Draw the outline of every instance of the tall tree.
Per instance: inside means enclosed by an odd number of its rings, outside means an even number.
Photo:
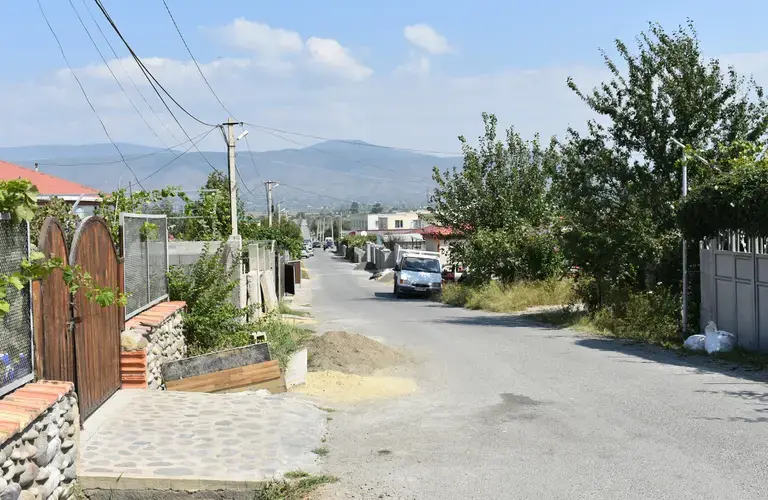
[[[680,150],[670,139],[695,147],[712,162],[720,161],[718,144],[739,140],[762,141],[768,126],[768,106],[761,87],[739,76],[733,68],[723,69],[717,59],[703,60],[694,24],[690,23],[669,33],[653,22],[638,38],[637,50],[633,53],[621,39],[615,42],[621,65],[602,52],[612,78],[586,94],[569,78],[568,85],[603,120],[589,122],[588,132],[584,137],[571,129],[555,179],[556,196],[570,229],[566,239],[567,249],[577,264],[588,270],[603,288],[625,287],[631,289],[643,288],[650,269],[652,275],[669,285],[677,285],[680,274],[680,234],[675,217],[675,206],[679,203],[681,188]],[[710,176],[709,167],[701,162],[688,162],[690,183],[697,183]]]

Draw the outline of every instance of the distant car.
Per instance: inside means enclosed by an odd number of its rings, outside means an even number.
[[[301,254],[301,258],[308,258],[312,256],[313,254],[306,248],[302,248]]]
[[[320,241],[314,241],[312,244],[313,248],[321,248],[321,246],[322,246]]]

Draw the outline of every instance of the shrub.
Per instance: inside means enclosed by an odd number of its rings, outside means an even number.
[[[661,344],[679,343],[680,339],[679,326],[681,297],[665,287],[658,287],[654,290],[640,293],[630,293],[625,303],[608,308],[601,309],[593,315],[592,322],[596,328],[622,338],[636,339]]]
[[[251,332],[255,331],[245,320],[249,309],[240,308],[231,303],[231,294],[238,284],[226,270],[222,257],[224,245],[213,253],[207,244],[198,260],[187,273],[182,268],[172,267],[168,274],[169,280],[169,293],[171,300],[186,300],[187,308],[184,319],[185,338],[191,352],[199,353],[232,347],[247,345],[253,342]]]

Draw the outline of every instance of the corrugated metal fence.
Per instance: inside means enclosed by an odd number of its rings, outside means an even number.
[[[0,396],[33,379],[32,323],[30,297],[30,286],[17,290],[12,286],[8,286],[6,300],[10,307],[0,321]],[[29,229],[27,223],[15,224],[0,213],[0,274],[9,275],[20,270],[21,260],[29,256]]]
[[[159,215],[120,213],[121,237],[121,252],[124,259],[125,270],[124,275],[125,291],[128,295],[126,310],[126,319],[134,316],[168,297],[167,273],[168,269],[168,237],[166,216]]]

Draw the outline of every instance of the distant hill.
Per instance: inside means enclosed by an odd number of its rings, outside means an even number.
[[[325,205],[338,205],[342,200],[356,200],[362,203],[409,204],[425,204],[428,193],[434,186],[431,176],[433,165],[442,169],[461,165],[461,158],[433,156],[371,145],[360,141],[327,141],[307,148],[269,151],[254,153],[251,160],[247,151],[238,150],[237,159],[238,170],[253,194],[241,187],[241,193],[254,203],[254,209],[258,210],[265,199],[263,180],[274,180],[285,184],[275,191],[286,207],[300,209]],[[41,171],[105,191],[111,191],[119,185],[127,186],[129,181],[135,186],[134,176],[123,164],[111,143],[73,146],[48,145],[0,148],[0,159],[31,168],[39,161]],[[221,171],[227,171],[226,154],[221,152],[188,153],[174,160],[184,150],[170,150],[131,144],[118,144],[139,180],[153,175],[141,184],[148,189],[176,185],[188,190],[195,189],[204,183],[211,168],[202,156]],[[322,194],[323,198],[306,193],[301,190]]]

